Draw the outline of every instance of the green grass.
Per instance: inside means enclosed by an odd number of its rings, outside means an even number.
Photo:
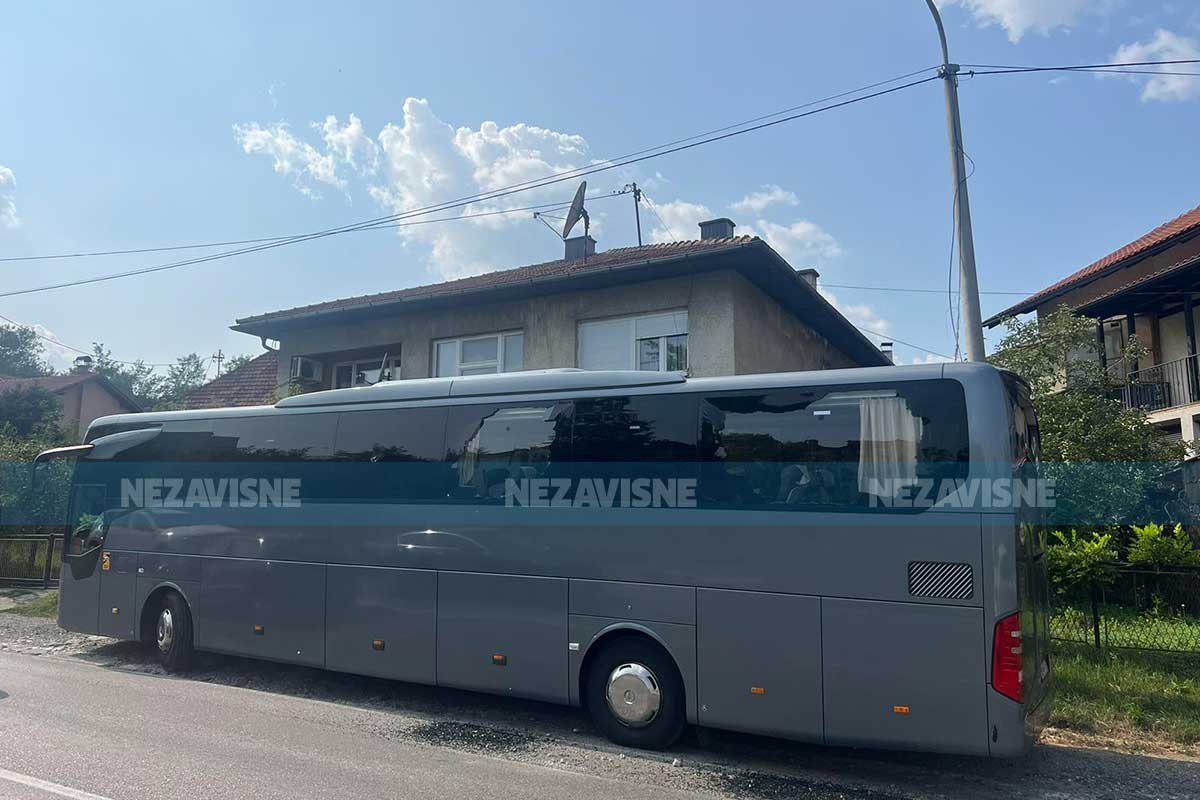
[[[56,618],[57,614],[58,598],[58,591],[54,590],[28,600],[18,600],[16,604],[4,612],[23,616]]]
[[[1154,614],[1112,606],[1100,606],[1101,640],[1106,648],[1137,648],[1191,653],[1200,661],[1200,618],[1178,614]],[[1051,619],[1051,634],[1053,638],[1091,645],[1094,639],[1090,610],[1066,607],[1059,610]]]
[[[1200,655],[1182,655],[1109,650],[1099,653],[1090,648],[1060,643],[1056,648],[1054,663],[1057,692],[1051,725],[1100,735],[1129,732],[1184,745],[1200,745]]]

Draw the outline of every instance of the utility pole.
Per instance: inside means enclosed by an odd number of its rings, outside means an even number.
[[[943,60],[941,75],[944,81],[954,194],[953,197],[956,229],[959,245],[960,277],[960,298],[963,311],[968,361],[985,361],[985,356],[968,189],[966,180],[965,159],[957,87],[958,64],[950,63],[947,42],[942,21],[934,0],[925,0],[937,26]]]
[[[635,217],[637,232],[638,247],[643,245],[642,234],[640,223],[640,202],[642,194],[635,181],[624,188],[632,192],[635,204]]]
[[[217,368],[215,376],[220,377],[221,373],[222,363],[225,358],[225,356],[220,348],[212,357],[216,363]]]

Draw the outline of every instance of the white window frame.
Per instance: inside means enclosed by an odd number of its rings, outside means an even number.
[[[377,355],[338,362],[333,365],[330,382],[331,388],[347,388],[370,384],[357,382],[357,376],[360,368],[367,364],[369,369],[375,369],[383,359],[385,354],[381,352]],[[389,375],[386,379],[382,379],[378,382],[390,381],[399,379],[401,366],[401,355],[389,357]],[[337,382],[337,376],[339,368],[347,366],[351,367],[351,382],[350,387],[338,387]]]
[[[639,343],[644,340],[657,339],[659,343],[659,372],[665,372],[667,353],[665,340],[681,334],[688,337],[687,362],[681,370],[674,371],[687,373],[690,367],[690,322],[687,318],[688,312],[686,307],[623,316],[580,320],[577,325],[577,342],[576,365],[582,367],[582,336],[578,333],[585,325],[627,322],[632,323],[628,357],[626,369],[640,371]],[[636,329],[636,321],[680,314],[684,315],[685,321],[683,333],[638,337]]]
[[[490,339],[496,341],[496,358],[488,361],[472,362],[464,366],[466,369],[475,370],[492,367],[492,374],[520,371],[524,369],[524,329],[517,329],[492,333],[445,338],[433,341],[431,354],[432,366],[431,373],[436,377],[453,377],[440,375],[438,357],[440,346],[446,344],[454,344],[454,375],[462,376],[464,367],[461,358],[463,343]],[[522,364],[513,366],[505,361],[505,339],[517,335],[522,336]]]

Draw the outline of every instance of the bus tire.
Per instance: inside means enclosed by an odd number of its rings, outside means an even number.
[[[615,744],[644,749],[665,749],[677,741],[686,726],[684,685],[673,659],[661,646],[644,637],[621,637],[608,644],[591,660],[585,686],[586,706],[596,728]]]
[[[163,595],[161,604],[154,621],[153,647],[159,663],[169,672],[180,672],[186,670],[192,663],[194,656],[194,650],[192,620],[186,601],[177,592],[169,591]]]

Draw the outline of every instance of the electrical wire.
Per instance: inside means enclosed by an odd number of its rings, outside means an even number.
[[[254,246],[171,263],[29,288],[0,292],[0,297],[24,295],[158,272],[314,240],[334,235],[385,226],[401,227],[410,223],[397,221],[440,211],[446,211],[539,188],[680,152],[880,97],[940,79],[937,74],[814,108],[787,116],[688,142],[634,157],[600,162],[589,167],[572,170],[485,193],[348,225]]]
[[[676,233],[663,219],[658,212],[657,207],[642,189],[641,194],[653,214],[667,234],[671,237],[673,241],[681,241]]]
[[[35,336],[39,338],[74,352],[85,355],[92,355],[91,351],[87,351],[73,346],[39,332],[32,326],[23,324],[16,321],[1,314],[0,319],[18,328],[23,328],[32,331]],[[174,366],[174,364],[163,363],[159,364],[152,364],[139,361],[128,361],[112,358],[108,358],[112,362],[129,365],[141,364],[148,367],[154,368],[159,367]]]
[[[1003,65],[987,64],[963,64],[959,66],[969,68],[971,74],[978,75],[1025,73],[1056,71],[1121,71],[1122,67],[1166,66],[1192,64],[1200,64],[1200,59],[1168,60],[1090,64],[1078,65],[1040,66]],[[1171,74],[1165,72],[1157,74]]]
[[[858,330],[879,337],[884,340],[895,342],[923,352],[953,361],[952,357],[940,352],[929,349],[898,338],[893,336],[855,325]]]

